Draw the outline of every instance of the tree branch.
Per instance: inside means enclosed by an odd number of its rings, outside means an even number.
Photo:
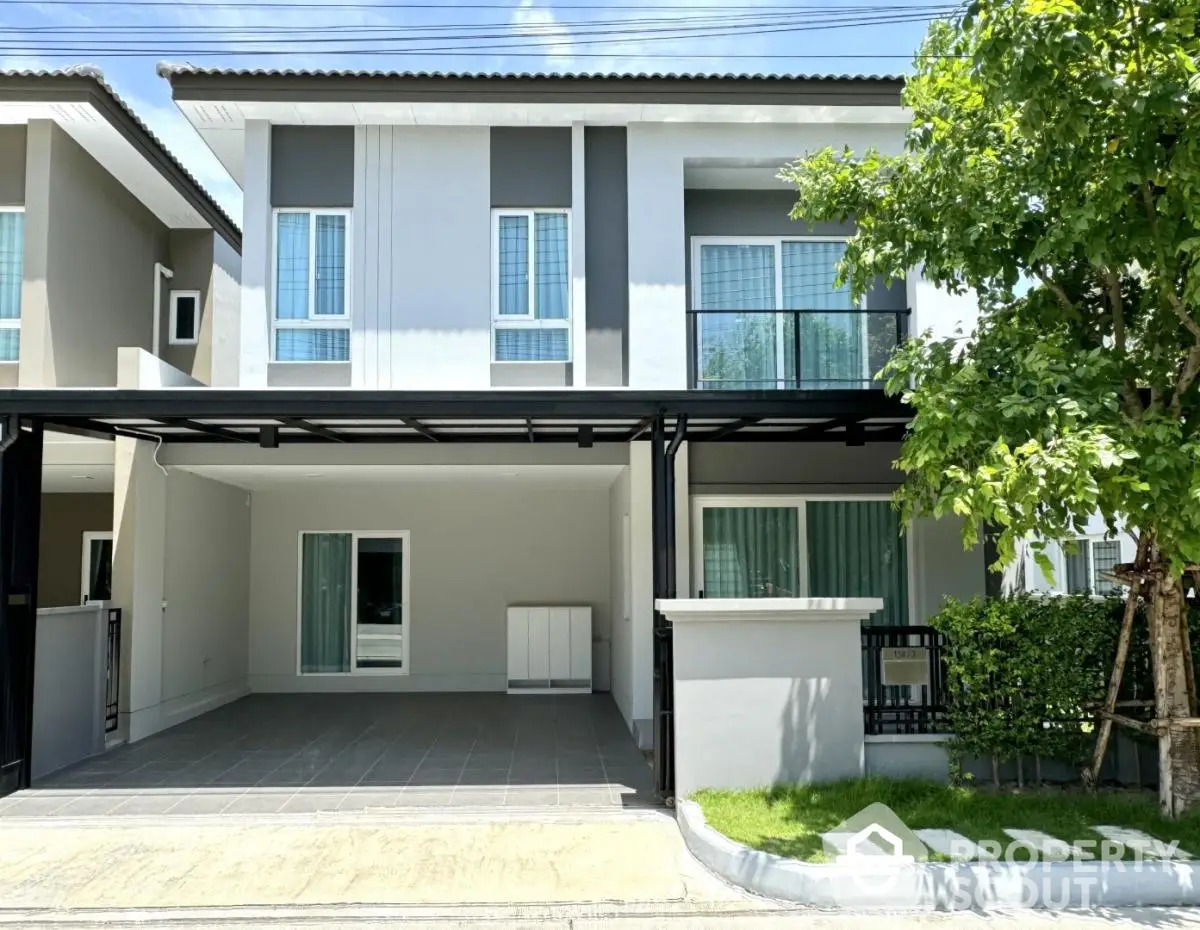
[[[1116,272],[1106,268],[1101,273],[1102,282],[1107,295],[1112,315],[1114,340],[1116,350],[1123,362],[1127,357],[1127,340],[1123,301],[1119,278]],[[1144,412],[1143,405],[1135,385],[1127,380],[1123,380],[1120,391],[1126,413],[1133,419],[1140,420]]]
[[[1057,297],[1060,304],[1066,311],[1076,316],[1077,312],[1072,302],[1061,285],[1056,282],[1051,278],[1039,269],[1034,268],[1033,271],[1040,281]]]

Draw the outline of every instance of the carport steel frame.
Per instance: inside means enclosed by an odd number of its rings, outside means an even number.
[[[624,390],[485,391],[447,392],[205,389],[129,390],[118,389],[0,390],[0,685],[0,796],[29,785],[43,431],[57,431],[107,438],[126,437],[174,443],[239,442],[270,448],[292,443],[573,443],[586,448],[596,443],[646,441],[652,446],[653,599],[676,597],[675,456],[682,442],[843,442],[849,445],[901,440],[912,411],[899,401],[872,390],[660,392]],[[666,800],[673,796],[672,640],[666,619],[654,612],[654,761],[656,790]]]

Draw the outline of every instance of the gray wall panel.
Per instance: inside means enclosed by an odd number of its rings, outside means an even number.
[[[691,260],[691,239],[695,236],[832,236],[853,235],[854,223],[826,223],[808,224],[790,219],[789,213],[795,203],[795,194],[788,190],[756,190],[693,189],[685,191],[685,234],[687,241],[688,280],[690,300]],[[896,282],[887,289],[880,279],[866,297],[869,310],[898,310],[907,307],[906,289],[903,282]]]
[[[490,157],[491,203],[493,207],[533,208],[537,207],[568,208],[572,202],[571,131],[569,127],[517,127],[495,126],[490,129]]]
[[[629,324],[627,131],[624,127],[586,127],[584,137],[585,159],[585,196],[587,343],[587,364],[586,383],[590,386],[624,386],[627,382],[628,332]]]
[[[21,387],[105,387],[117,384],[117,347],[151,348],[155,261],[170,266],[170,238],[166,226],[69,136],[53,122],[37,120],[29,123],[30,153],[27,199],[47,206],[26,216],[25,279],[22,295]]]
[[[566,387],[572,384],[572,363],[533,362],[529,363],[511,362],[491,363],[491,387]]]
[[[27,138],[26,125],[0,125],[0,206],[22,206],[25,202],[25,185]]]
[[[268,387],[350,387],[352,380],[352,363],[313,363],[285,362],[283,363],[269,363],[268,368]]]
[[[354,128],[350,126],[273,126],[271,142],[271,206],[276,207],[352,207],[354,190]]]

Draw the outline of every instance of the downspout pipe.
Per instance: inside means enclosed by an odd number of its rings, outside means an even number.
[[[156,357],[160,357],[161,339],[161,297],[160,278],[173,279],[173,271],[160,262],[154,262],[153,291],[152,354]]]

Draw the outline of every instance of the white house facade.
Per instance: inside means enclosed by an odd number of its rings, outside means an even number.
[[[903,529],[888,499],[901,477],[892,467],[909,413],[873,379],[898,341],[913,332],[971,326],[973,303],[936,292],[915,272],[856,301],[833,278],[851,224],[812,225],[789,219],[793,196],[775,177],[782,163],[822,146],[900,151],[908,122],[897,79],[275,73],[167,69],[176,103],[245,191],[240,314],[226,338],[213,343],[208,386],[180,389],[168,366],[138,365],[111,392],[10,392],[0,396],[0,411],[29,425],[14,449],[62,425],[110,437],[115,451],[113,601],[124,611],[119,732],[133,743],[251,694],[473,694],[556,700],[555,694],[609,694],[632,744],[655,751],[659,793],[671,793],[670,628],[655,598],[879,599],[868,624],[920,627],[946,595],[971,596],[985,590],[983,547],[964,552],[955,520],[923,521]]]

